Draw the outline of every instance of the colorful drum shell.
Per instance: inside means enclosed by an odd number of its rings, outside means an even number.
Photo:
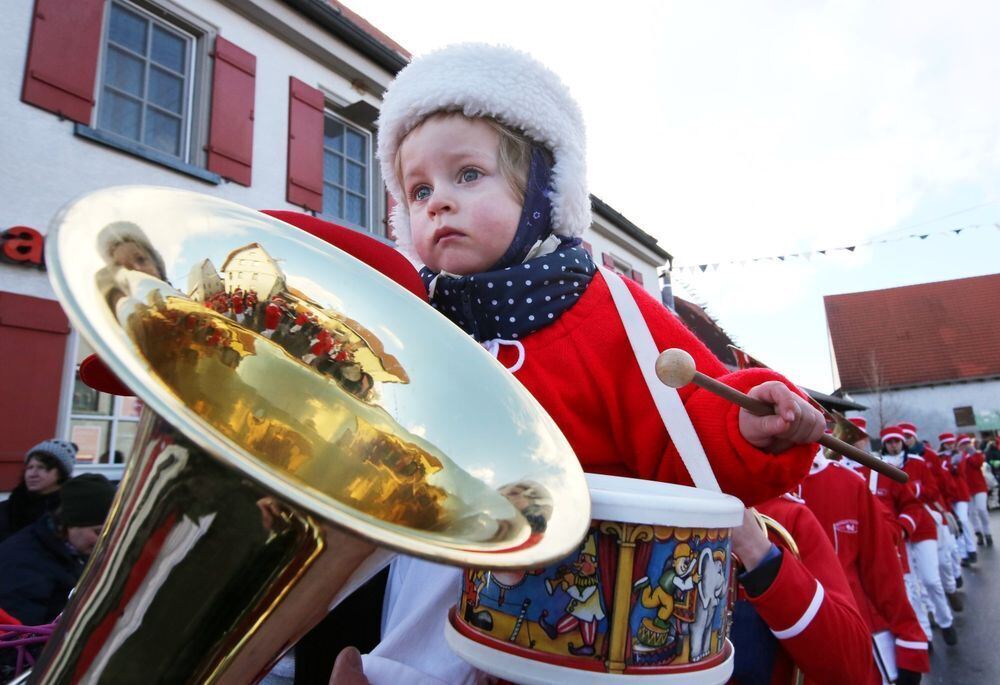
[[[634,681],[702,684],[727,682],[732,669],[732,646],[727,642],[734,588],[730,530],[742,523],[743,503],[731,496],[693,488],[634,479],[588,474],[594,517],[586,538],[574,554],[551,566],[519,572],[466,569],[458,603],[452,611],[445,633],[450,645],[463,658],[488,673],[520,683]]]

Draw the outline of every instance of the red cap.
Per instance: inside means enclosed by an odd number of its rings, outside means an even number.
[[[967,444],[972,442],[972,437],[968,435],[962,435],[957,442],[958,445],[962,445]]]
[[[863,431],[867,431],[867,420],[863,417],[852,417],[847,419]]]
[[[952,433],[948,432],[944,432],[946,433],[942,433],[938,436],[938,440],[940,443],[953,442],[956,440],[956,436]]]
[[[903,433],[898,426],[885,426],[880,433],[880,437],[883,443],[894,438],[903,442],[904,438]]]
[[[913,437],[917,437],[917,432],[916,427],[914,424],[907,422],[901,422],[897,425],[905,435],[909,435]]]

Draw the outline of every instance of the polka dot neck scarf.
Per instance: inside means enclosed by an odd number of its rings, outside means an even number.
[[[431,305],[480,342],[493,339],[518,340],[552,323],[564,312],[574,305],[589,284],[596,270],[595,264],[577,239],[565,239],[554,252],[499,269],[466,276],[437,275],[425,268],[420,272],[429,288]]]
[[[551,206],[550,202],[552,167],[548,153],[538,146],[533,146],[523,207],[515,235],[503,256],[487,271],[466,276],[457,276],[445,273],[436,274],[425,267],[420,272],[428,291],[431,305],[480,342],[496,339],[517,340],[551,323],[574,304],[590,282],[597,268],[578,238],[564,238],[552,235]]]

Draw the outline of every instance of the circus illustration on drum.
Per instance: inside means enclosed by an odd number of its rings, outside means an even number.
[[[729,572],[729,558],[726,545],[694,535],[686,541],[676,540],[674,545],[657,545],[652,548],[647,568],[648,574],[637,579],[633,585],[634,601],[630,622],[633,663],[637,665],[663,665],[679,660],[695,663],[715,654],[725,637],[724,618]]]

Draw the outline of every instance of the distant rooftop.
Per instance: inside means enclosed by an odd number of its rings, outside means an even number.
[[[892,388],[1000,377],[1000,274],[863,292],[828,296],[823,299],[841,388],[846,391],[866,390],[873,387]]]

